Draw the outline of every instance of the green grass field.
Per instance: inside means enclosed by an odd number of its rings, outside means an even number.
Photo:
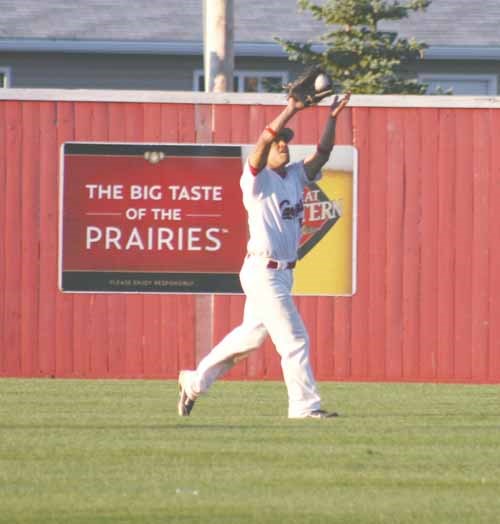
[[[491,524],[500,522],[500,395],[498,386],[406,384],[319,383],[325,407],[341,411],[341,418],[316,420],[287,420],[284,384],[277,382],[218,382],[209,395],[198,401],[190,418],[181,419],[176,414],[177,387],[174,381],[102,381],[1,379],[0,384],[0,522],[12,524],[155,523],[262,523],[410,523]]]

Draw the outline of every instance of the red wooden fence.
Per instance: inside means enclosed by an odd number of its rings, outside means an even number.
[[[350,380],[500,382],[500,100],[409,97],[357,97],[339,122],[337,144],[353,144],[359,149],[358,239],[358,292],[351,298],[299,297],[298,304],[311,336],[313,365],[319,379]],[[251,143],[284,103],[281,96],[220,95],[4,90],[0,97],[0,376],[113,377],[175,377],[180,368],[192,367],[211,346],[241,320],[243,300],[240,296],[61,294],[57,288],[59,150],[64,141]],[[230,378],[281,378],[279,359],[268,341],[263,348],[231,371]],[[316,143],[328,108],[320,105],[295,117],[296,143]]]

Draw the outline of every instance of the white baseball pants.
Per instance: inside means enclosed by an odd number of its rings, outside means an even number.
[[[246,297],[243,322],[233,330],[202,359],[195,372],[189,374],[190,378],[188,386],[188,394],[200,395],[207,391],[216,379],[233,367],[235,363],[260,347],[268,333],[281,358],[281,365],[288,394],[288,417],[299,418],[314,410],[320,409],[320,400],[309,359],[309,337],[291,295],[293,280],[292,270],[270,269],[266,267],[268,260],[252,256],[246,258],[240,273],[240,278]]]

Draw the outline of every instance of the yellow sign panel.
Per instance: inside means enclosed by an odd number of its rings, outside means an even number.
[[[303,231],[299,251],[299,260],[294,273],[294,283],[293,294],[300,295],[349,296],[354,294],[356,286],[356,240],[357,150],[351,146],[335,146],[329,161],[322,170],[322,179],[308,187],[304,196],[304,216]],[[290,150],[292,160],[306,157],[314,150],[307,146],[292,146]]]

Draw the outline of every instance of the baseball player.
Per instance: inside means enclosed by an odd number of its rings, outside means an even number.
[[[292,297],[293,272],[296,262],[304,211],[303,196],[305,185],[321,179],[321,168],[327,161],[334,146],[336,119],[348,103],[350,94],[341,97],[335,96],[319,143],[313,155],[299,162],[289,163],[288,144],[295,133],[285,126],[294,115],[309,105],[305,101],[289,96],[287,105],[263,131],[245,163],[240,181],[244,205],[248,214],[249,236],[246,255],[240,273],[240,279],[246,298],[242,323],[228,334],[201,360],[196,370],[182,370],[179,375],[179,391],[178,412],[180,416],[188,416],[197,398],[208,390],[215,381],[253,351],[259,348],[268,334],[280,355],[282,370],[288,394],[288,418],[324,418],[338,415],[321,409],[319,395],[309,360],[309,337]]]

